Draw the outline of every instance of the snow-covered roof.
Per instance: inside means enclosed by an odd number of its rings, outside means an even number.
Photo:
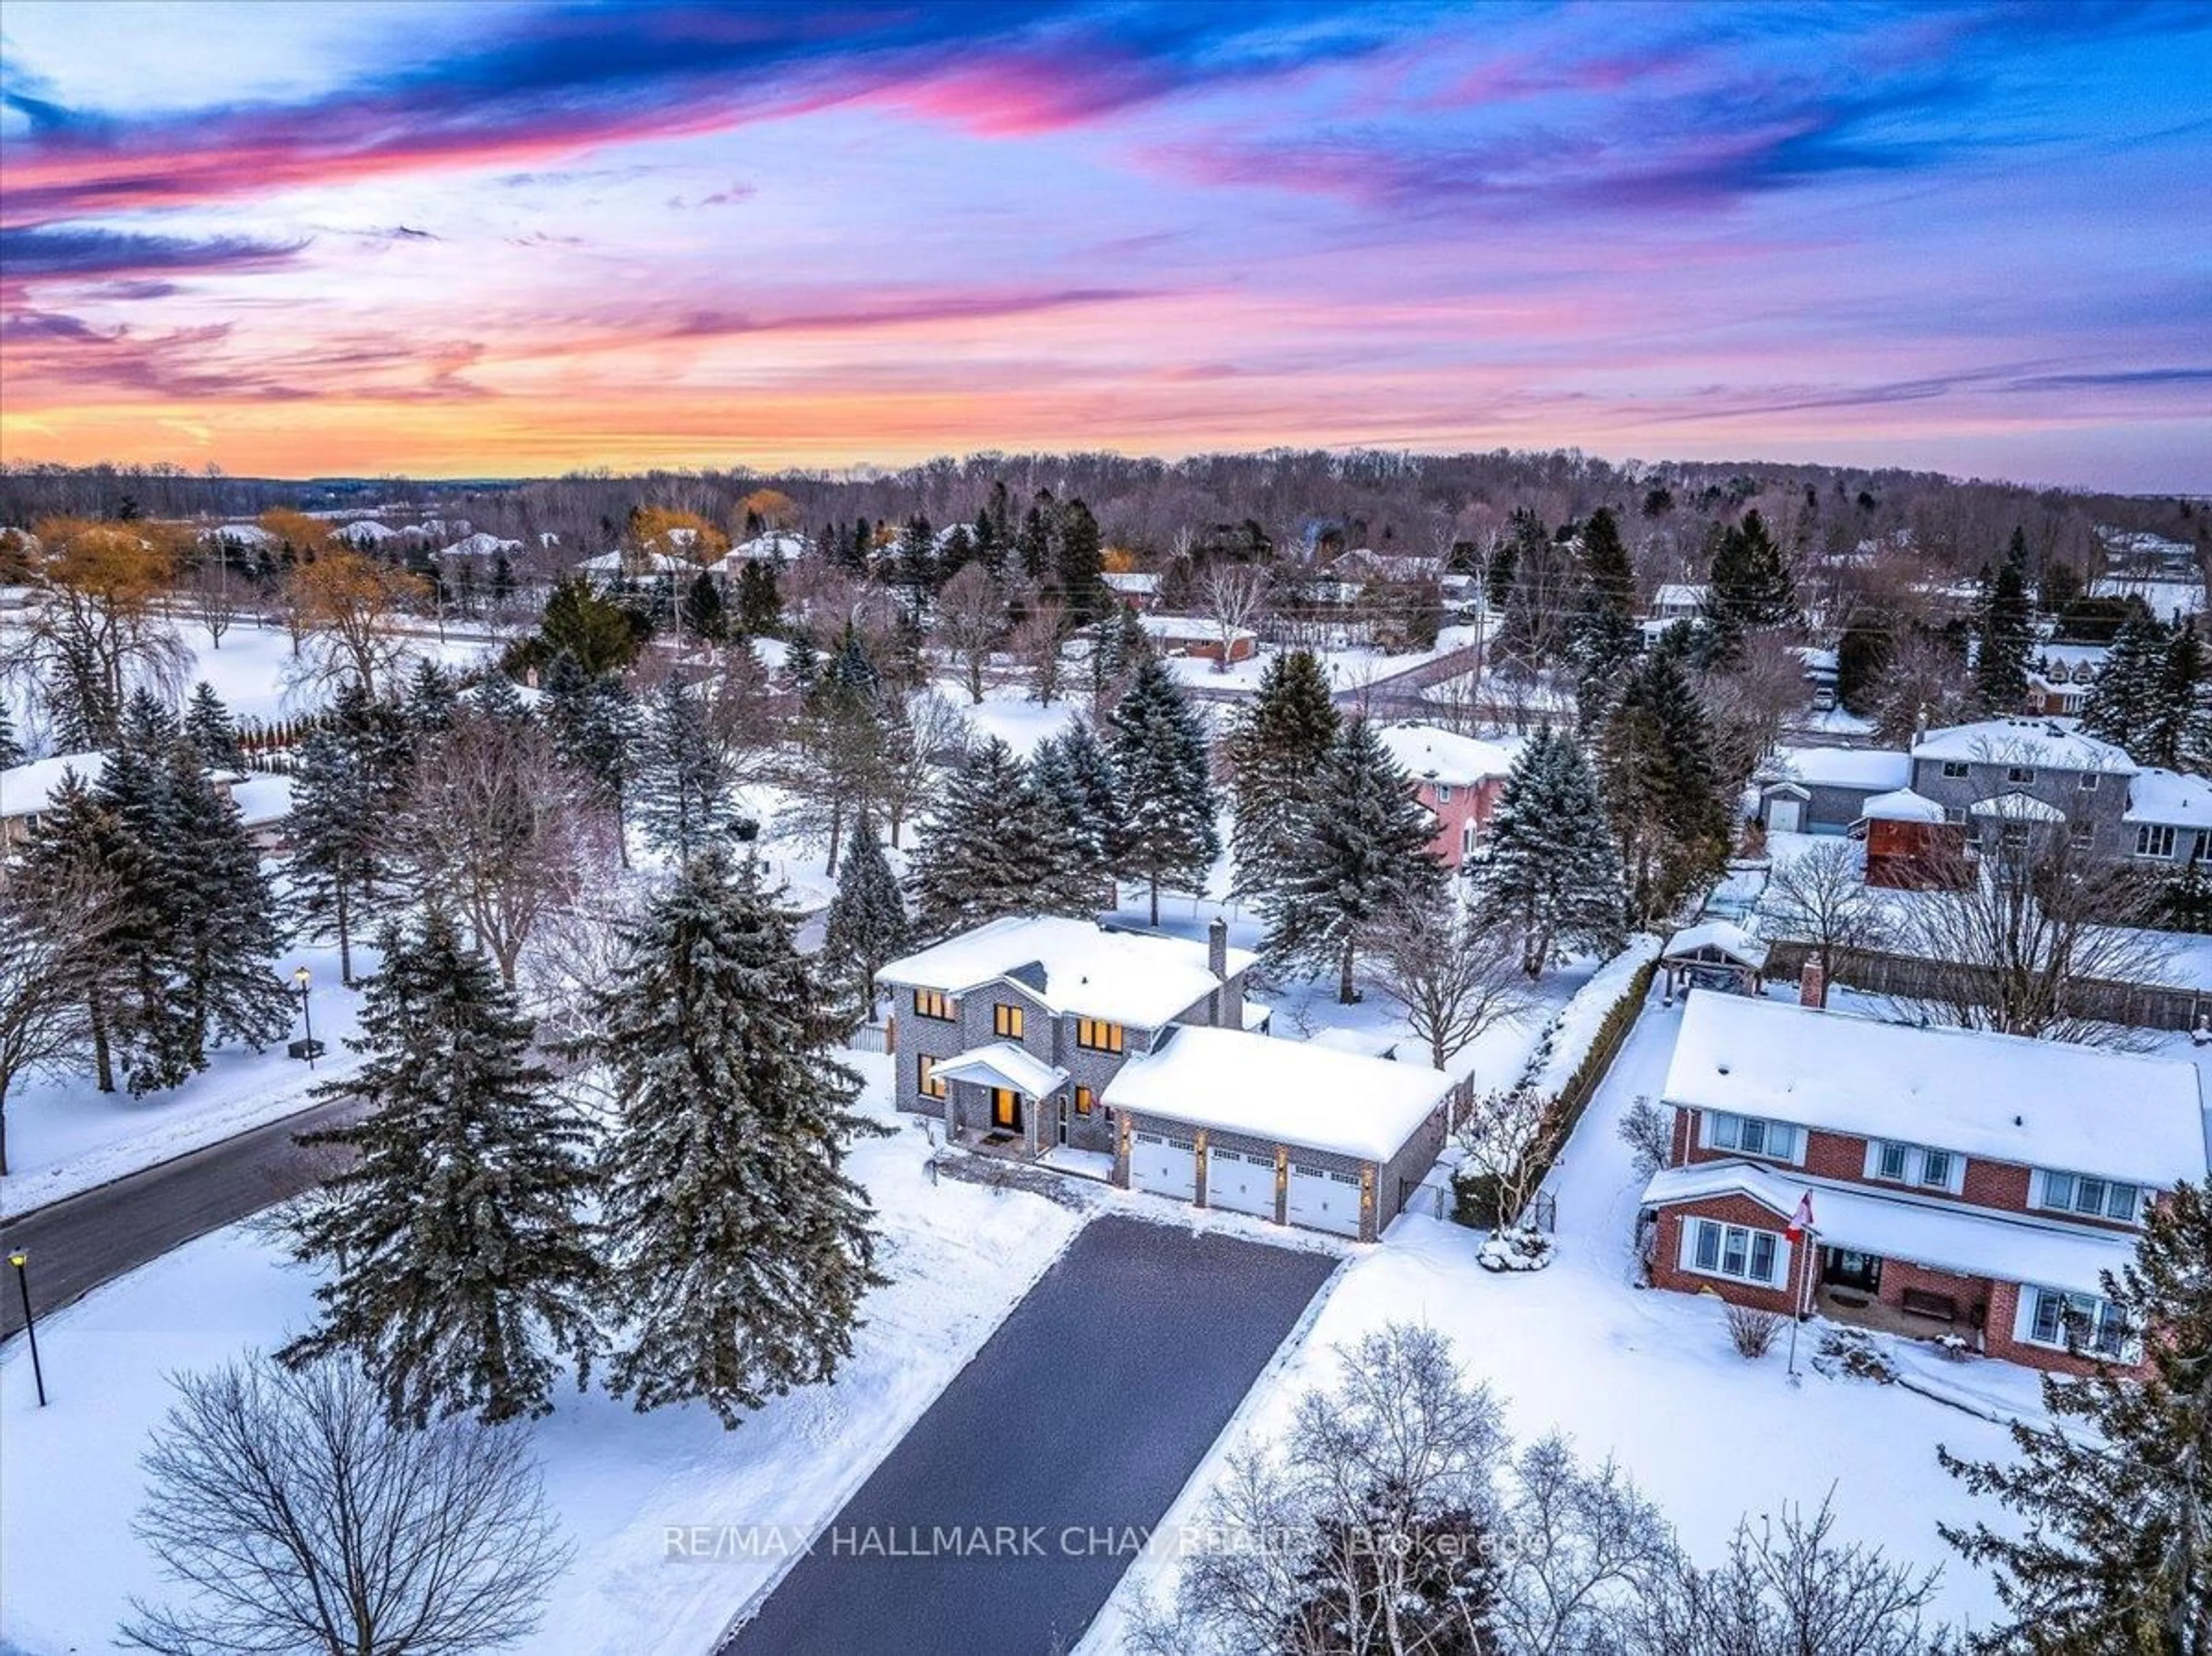
[[[1689,995],[1662,1093],[1668,1105],[1764,1117],[1860,1136],[1903,1141],[2015,1164],[2095,1173],[2162,1187],[2207,1176],[2207,1125],[2194,1066],[2069,1044],[1968,1030],[1918,1028],[1763,999],[1695,990]]]
[[[103,772],[107,757],[103,752],[91,751],[56,755],[0,770],[0,816],[13,818],[42,813],[62,786],[66,774],[73,771],[88,785],[96,784]]]
[[[1158,1027],[1200,1001],[1218,984],[1207,965],[1206,944],[1158,935],[1109,930],[1091,922],[1059,916],[1007,916],[890,963],[877,974],[880,982],[961,994],[1001,979],[1011,980],[1048,1008],[1147,1028]],[[1258,957],[1248,950],[1230,949],[1225,966],[1231,977],[1249,969]]]
[[[1707,600],[1710,588],[1705,583],[1661,583],[1655,591],[1652,607],[1656,610],[1694,609],[1701,607]]]
[[[2100,597],[2139,597],[2160,618],[2196,614],[2206,606],[2206,588],[2202,580],[2139,578],[2105,576],[2093,582],[2092,594]]]
[[[398,532],[377,521],[362,520],[345,524],[331,532],[331,538],[356,547],[374,545],[397,538]]]
[[[633,552],[617,549],[581,561],[577,567],[580,570],[593,574],[622,575],[628,573],[667,575],[696,571],[698,566],[669,554],[656,552]]]
[[[522,551],[523,544],[520,540],[501,539],[486,532],[477,532],[446,548],[441,556],[492,557],[502,552]]]
[[[1807,785],[1884,791],[1904,788],[1911,779],[1911,756],[1894,750],[1826,747],[1784,748],[1779,749],[1758,773],[1762,782],[1794,782]]]
[[[2065,667],[2072,669],[2085,667],[2101,668],[2110,659],[2111,647],[2106,644],[2069,642],[2039,642],[2033,647],[2034,664],[2039,667]]]
[[[1500,743],[1465,736],[1431,725],[1407,723],[1382,727],[1376,734],[1396,762],[1417,778],[1471,787],[1490,778],[1505,776],[1511,770],[1515,749]]]
[[[1733,922],[1724,920],[1714,920],[1693,925],[1673,935],[1662,952],[1662,959],[1692,954],[1701,948],[1711,947],[1758,971],[1763,970],[1769,956],[1769,944]]]
[[[748,562],[790,563],[805,555],[810,545],[806,536],[793,531],[771,531],[735,545],[725,556],[708,567],[719,573],[733,574]]]
[[[1000,1041],[968,1050],[933,1065],[933,1076],[1009,1088],[1035,1099],[1047,1096],[1068,1078],[1068,1072],[1044,1062],[1016,1044]]]
[[[221,525],[204,532],[201,537],[204,541],[228,540],[241,545],[274,545],[278,537],[258,524],[250,522],[233,522]]]
[[[1310,1043],[1332,1050],[1376,1059],[1393,1059],[1401,1039],[1389,1030],[1376,1029],[1328,1028],[1318,1031],[1309,1038]]]
[[[1108,572],[1101,576],[1103,584],[1115,592],[1133,595],[1151,595],[1158,593],[1161,580],[1159,574],[1149,572]]]
[[[1915,742],[1911,753],[1914,760],[1964,761],[2132,775],[2137,768],[2124,750],[2054,720],[2041,718],[2013,718],[1984,721],[1931,731]]]
[[[1188,640],[1218,642],[1224,635],[1221,625],[1209,618],[1200,616],[1151,614],[1138,616],[1139,625],[1151,637],[1172,641]],[[1245,628],[1236,628],[1231,636],[1236,642],[1256,638],[1256,634]]]
[[[1656,1207],[1724,1196],[1747,1196],[1781,1218],[1795,1215],[1800,1198],[1809,1190],[1817,1241],[1968,1275],[2096,1294],[2105,1271],[2116,1272],[2133,1257],[2133,1239],[2129,1234],[2023,1215],[2010,1215],[1906,1194],[1878,1192],[1825,1180],[1795,1177],[1765,1166],[1727,1160],[1662,1170],[1648,1182],[1643,1203]]]
[[[1945,819],[1945,810],[1942,805],[1905,787],[1868,798],[1861,809],[1863,819],[1899,821],[1942,822]]]
[[[2063,823],[2066,819],[2065,813],[2058,808],[2023,792],[2014,790],[1972,803],[1969,808],[1971,814],[2010,822]]]
[[[2212,782],[2201,777],[2154,767],[2146,767],[2138,771],[2130,782],[2128,807],[2124,819],[2127,822],[2212,829]]]
[[[1337,1052],[1314,1044],[1204,1026],[1176,1026],[1157,1050],[1129,1060],[1101,1095],[1105,1104],[1138,1115],[1376,1161],[1395,1155],[1449,1093],[1455,1083],[1449,1075],[1420,1065]]]
[[[252,772],[241,777],[232,787],[230,795],[240,809],[244,825],[252,829],[284,821],[292,811],[294,782],[289,776]]]

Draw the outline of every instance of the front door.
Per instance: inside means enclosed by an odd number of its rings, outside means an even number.
[[[1823,1248],[1822,1282],[1826,1285],[1873,1294],[1879,1291],[1881,1262],[1881,1257],[1860,1251],[1838,1248]]]
[[[1008,1130],[1019,1130],[1022,1125],[1018,1094],[1011,1088],[995,1087],[992,1089],[993,1118],[994,1128]]]
[[[1063,1094],[1059,1102],[1057,1114],[1056,1139],[1059,1145],[1065,1147],[1069,1143],[1071,1123],[1071,1105],[1068,1098]]]

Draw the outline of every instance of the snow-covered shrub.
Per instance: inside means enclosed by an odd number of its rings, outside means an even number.
[[[1748,1306],[1730,1306],[1727,1314],[1727,1324],[1731,1342],[1737,1353],[1747,1360],[1757,1360],[1766,1355],[1786,1320],[1780,1314]]]
[[[1551,1238],[1532,1227],[1522,1227],[1498,1232],[1483,1244],[1478,1253],[1478,1262],[1483,1269],[1494,1272],[1522,1272],[1541,1269],[1552,1263],[1556,1247]]]
[[[1621,1140],[1630,1147],[1633,1154],[1633,1164],[1638,1178],[1648,1179],[1668,1163],[1672,1155],[1673,1126],[1671,1116],[1654,1105],[1648,1095],[1639,1095],[1619,1122],[1617,1131]]]
[[[1823,1333],[1819,1349],[1810,1361],[1816,1371],[1828,1377],[1863,1379],[1881,1384],[1894,1384],[1898,1375],[1894,1364],[1869,1333],[1858,1329],[1836,1328]]]

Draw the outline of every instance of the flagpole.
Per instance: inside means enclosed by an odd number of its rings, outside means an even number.
[[[1787,1376],[1793,1385],[1800,1380],[1796,1364],[1799,1328],[1805,1314],[1810,1282],[1811,1262],[1815,1246],[1810,1192],[1806,1191],[1788,1232],[1794,1233],[1793,1244],[1804,1257],[1800,1263],[1801,1274],[1794,1286]]]

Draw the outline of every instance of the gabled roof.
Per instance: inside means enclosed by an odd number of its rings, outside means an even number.
[[[2024,1215],[2013,1215],[1926,1198],[1790,1175],[1766,1166],[1731,1160],[1662,1169],[1644,1187],[1644,1205],[1659,1207],[1724,1196],[1745,1196],[1784,1220],[1795,1215],[1801,1196],[1811,1192],[1815,1241],[1973,1276],[2097,1294],[2104,1271],[2118,1272],[2135,1254],[2130,1234]]]
[[[1104,1104],[1142,1116],[1376,1161],[1395,1156],[1455,1086],[1450,1075],[1422,1064],[1352,1055],[1310,1043],[1210,1027],[1176,1026],[1168,1031],[1159,1049],[1127,1062],[1101,1094]]]
[[[1805,785],[1883,791],[1904,788],[1911,780],[1911,756],[1893,750],[1808,747],[1780,749],[1758,770],[1757,778],[1763,783],[1793,781]]]
[[[2138,769],[2124,750],[2052,719],[2024,717],[1984,721],[1928,732],[1911,746],[1912,759],[2021,765],[2131,775]]]
[[[55,755],[0,770],[0,816],[15,817],[42,813],[62,786],[66,775],[73,771],[88,786],[97,785],[105,770],[106,753],[93,751]]]
[[[1395,759],[1416,778],[1471,787],[1492,778],[1502,778],[1510,772],[1517,746],[1465,736],[1434,726],[1408,723],[1382,727],[1375,733]]]
[[[1041,1099],[1051,1093],[1069,1077],[1066,1070],[1047,1063],[1020,1046],[1003,1040],[970,1050],[933,1065],[933,1076],[1009,1088],[1033,1099]]]
[[[2124,819],[2130,823],[2212,829],[2212,783],[2203,777],[2146,766],[2130,782],[2128,807]]]
[[[1206,944],[1153,934],[1109,930],[1091,922],[1059,916],[1009,916],[988,923],[885,965],[878,979],[902,987],[939,989],[958,996],[1000,980],[1015,982],[1054,1013],[1074,1013],[1146,1028],[1158,1027],[1204,998],[1219,983],[1207,966]],[[1250,951],[1230,949],[1226,965],[1231,977],[1248,970],[1257,959]]]
[[[1970,814],[2011,822],[2033,822],[2062,825],[2066,819],[2065,813],[2057,807],[2023,792],[2014,790],[1972,803],[1969,807]]]
[[[1868,820],[1939,822],[1945,820],[1944,807],[1906,788],[1869,797],[1861,809],[1861,819]]]
[[[1662,1096],[1668,1105],[1772,1118],[1849,1135],[1917,1143],[2014,1164],[2094,1173],[2162,1187],[2207,1177],[2206,1120],[2194,1066],[2075,1044],[1975,1031],[1915,1027],[1772,1001],[1693,990],[1688,999]]]
[[[1689,955],[1709,946],[1755,971],[1763,971],[1769,956],[1769,944],[1735,923],[1725,920],[1714,920],[1691,926],[1674,934],[1662,949],[1661,958],[1666,959]]]

